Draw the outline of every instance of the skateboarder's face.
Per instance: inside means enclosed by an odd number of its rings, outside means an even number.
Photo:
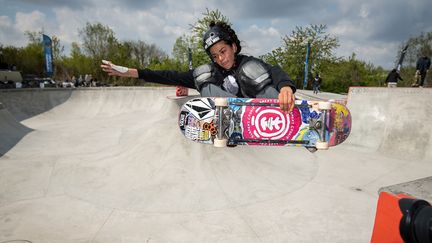
[[[234,66],[235,62],[235,55],[237,48],[236,44],[229,45],[224,42],[225,41],[220,41],[212,46],[210,49],[210,53],[212,58],[218,65],[227,70],[231,69]]]

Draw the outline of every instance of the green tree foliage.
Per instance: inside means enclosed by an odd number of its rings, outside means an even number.
[[[270,63],[279,65],[290,74],[295,81],[298,87],[302,87],[302,83],[304,78],[304,65],[307,43],[309,42],[311,46],[310,50],[308,76],[312,78],[312,72],[316,73],[321,71],[323,61],[333,61],[337,59],[334,54],[334,50],[339,46],[338,39],[325,33],[326,25],[311,25],[305,28],[301,27],[297,27],[290,35],[283,38],[284,45],[276,49],[261,58]]]
[[[173,48],[173,58],[181,63],[181,70],[187,70],[189,61],[189,50],[193,51],[192,50],[192,46],[193,40],[189,37],[185,35],[180,36],[182,37],[177,38]],[[195,52],[195,48],[193,48],[194,50]]]
[[[60,40],[57,36],[53,36],[51,37],[52,41],[52,50],[53,60],[54,62],[59,61],[60,61],[63,56],[64,48],[65,47],[61,45]]]
[[[85,27],[79,31],[80,35],[82,39],[83,52],[87,55],[91,57],[100,59],[104,57],[109,56],[115,53],[116,48],[118,44],[117,40],[112,29],[99,23],[92,24],[87,22]]]
[[[342,58],[331,60],[325,59],[321,64],[321,72],[320,74],[323,80],[321,89],[329,92],[340,93],[346,93],[350,86],[380,86],[384,85],[384,81],[387,73],[380,67],[377,68],[372,65],[356,59],[356,55],[354,53],[347,59]]]
[[[3,51],[6,58],[6,62],[17,67],[17,69],[27,74],[34,74],[40,76],[44,76],[44,60],[42,38],[42,32],[26,32],[25,34],[29,42],[26,46],[22,48],[8,47]]]
[[[44,76],[44,58],[43,51],[42,36],[42,32],[26,32],[27,37],[29,41],[29,44],[21,50],[20,57],[21,55],[21,69],[24,73],[28,73],[35,74],[39,76]]]
[[[28,31],[24,33],[26,34],[28,40],[28,44],[25,47],[19,48],[11,46],[5,47],[1,46],[0,49],[3,53],[4,61],[10,65],[15,67],[24,74],[31,74],[36,76],[41,77],[45,76],[44,71],[44,53],[42,39],[43,31],[35,32]],[[54,69],[54,78],[59,78],[64,77],[64,72],[63,55],[64,47],[60,43],[60,39],[56,36],[52,36],[52,49]]]
[[[65,70],[67,70],[65,73],[68,75],[64,78],[70,80],[73,76],[78,77],[81,75],[89,74],[93,73],[94,69],[93,71],[92,64],[93,60],[82,53],[81,49],[78,43],[74,42],[73,41],[70,57],[64,57],[62,61]]]
[[[1,52],[0,58],[0,62],[2,63],[6,63],[8,66],[8,68],[13,68],[10,66],[15,65],[20,71],[21,69],[21,52],[22,48],[18,48],[13,46],[6,46],[0,45],[0,54]]]
[[[188,66],[188,49],[190,48],[192,51],[193,66],[196,67],[203,64],[208,63],[211,61],[209,57],[203,48],[203,44],[202,44],[204,32],[208,30],[209,23],[213,21],[216,22],[220,21],[225,22],[231,25],[231,23],[227,17],[222,14],[219,10],[212,10],[206,9],[206,11],[201,19],[198,19],[195,23],[190,25],[191,29],[191,33],[187,35],[183,35],[176,40],[173,50],[174,59],[179,60],[182,64],[183,68]]]
[[[216,22],[224,22],[228,24],[228,25],[232,25],[228,18],[229,17],[224,16],[219,10],[210,10],[207,8],[205,13],[201,14],[204,16],[202,18],[197,20],[192,26],[191,24],[192,33],[192,37],[196,40],[194,41],[202,43],[202,38],[204,34],[208,29],[209,24],[213,21]]]
[[[155,44],[149,44],[143,41],[139,40],[140,41],[133,41],[129,42],[130,45],[132,49],[131,52],[131,56],[133,60],[137,63],[139,67],[143,68],[148,66],[149,65],[153,62],[157,62],[164,59],[168,58],[167,54]]]
[[[106,59],[116,61],[119,55],[121,56],[124,49],[119,44],[115,36],[114,31],[107,26],[105,26],[100,23],[96,23],[92,24],[87,22],[85,28],[78,30],[82,41],[81,46],[82,44],[82,53],[92,61],[87,63],[92,71],[92,75],[98,78],[102,78],[104,74],[100,68],[100,64],[102,59]],[[80,70],[82,72],[85,70]],[[84,75],[88,72],[82,74]]]

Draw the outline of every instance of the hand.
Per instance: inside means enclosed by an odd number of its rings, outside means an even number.
[[[102,62],[101,67],[103,71],[108,73],[109,76],[131,77],[134,77],[130,71],[130,69],[126,67],[115,65],[110,62],[111,61],[102,60]],[[131,71],[133,71],[132,69]]]
[[[280,91],[278,99],[279,98],[280,109],[285,112],[290,112],[293,110],[295,103],[295,97],[292,90],[290,86],[284,86]]]

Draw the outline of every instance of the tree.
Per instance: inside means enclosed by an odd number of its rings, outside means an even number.
[[[357,59],[354,52],[349,58],[339,58],[335,60],[331,60],[327,59],[322,62],[321,70],[320,74],[323,80],[322,89],[329,92],[340,93],[347,93],[350,86],[381,86],[384,84],[384,80],[387,72],[380,67],[376,68],[374,65],[366,63]]]
[[[15,66],[19,69],[17,70],[21,70],[21,61],[20,54],[22,50],[22,48],[19,48],[11,46],[6,46],[0,45],[0,63],[5,64],[7,67],[4,68],[11,68],[11,65],[17,65]]]
[[[177,38],[173,48],[173,58],[180,61],[182,63],[187,64],[188,62],[188,58],[189,48],[191,48],[191,44],[193,43],[193,39],[189,36],[185,35],[180,36],[182,37]]]
[[[161,60],[167,58],[167,54],[160,48],[154,44],[148,44],[143,41],[140,40],[136,41],[130,42],[132,49],[131,55],[133,59],[135,59],[139,65],[139,66],[144,67],[148,66],[150,63],[156,60]]]
[[[208,30],[208,27],[211,21],[217,22],[221,21],[231,25],[229,19],[225,16],[218,10],[212,10],[206,9],[206,11],[201,19],[198,19],[195,23],[190,25],[191,29],[191,33],[188,35],[184,35],[178,38],[177,39],[173,48],[173,55],[175,59],[180,61],[182,67],[188,67],[188,49],[191,48],[192,54],[193,64],[195,67],[210,62],[209,57],[203,48],[202,42],[204,33]]]
[[[74,42],[72,44],[71,53],[70,57],[66,57],[62,59],[62,64],[63,62],[64,67],[63,67],[67,76],[66,78],[70,79],[73,77],[71,76],[79,77],[79,75],[92,74],[95,70],[93,69],[92,62],[93,62],[91,58],[83,54],[80,47],[78,43]]]
[[[25,74],[34,74],[40,77],[44,77],[44,57],[43,50],[42,35],[42,31],[34,32],[26,31],[25,34],[30,42],[25,47],[20,50],[19,55],[19,64],[21,71]]]
[[[100,63],[102,59],[108,59],[114,61],[116,61],[120,53],[118,52],[125,46],[120,46],[116,38],[112,29],[99,23],[92,24],[87,22],[85,27],[78,31],[82,39],[83,53],[92,61],[88,64],[90,67],[91,72],[86,72],[83,74],[91,74],[95,77],[99,78],[104,77],[104,73],[100,68]],[[86,69],[88,68],[83,68],[81,72]]]
[[[102,25],[101,23],[97,23],[93,24],[87,22],[85,27],[79,31],[80,37],[81,35],[84,53],[91,57],[95,59],[100,59],[106,56],[109,56],[116,51],[116,48],[118,43],[113,31],[107,26]]]
[[[200,19],[198,19],[192,26],[191,24],[192,34],[193,32],[192,37],[194,38],[195,42],[202,42],[202,39],[204,34],[208,29],[209,24],[213,21],[216,22],[224,22],[228,24],[228,25],[232,25],[228,18],[221,13],[218,9],[214,10],[209,10],[207,7],[205,13],[203,13],[204,17]]]
[[[51,37],[52,41],[52,49],[53,61],[56,62],[61,61],[59,60],[63,57],[64,47],[64,46],[60,44],[60,40],[57,36],[53,36]]]
[[[284,43],[282,47],[277,48],[270,53],[263,56],[262,57],[265,61],[275,65],[280,65],[283,69],[289,73],[296,83],[297,87],[301,87],[304,74],[304,63],[306,51],[306,48],[308,41],[311,45],[309,59],[310,64],[308,70],[309,73],[316,72],[321,72],[323,61],[333,60],[333,61],[337,59],[334,54],[335,49],[339,46],[338,39],[326,33],[325,31],[327,27],[326,25],[311,25],[308,27],[298,27],[288,36],[282,38]]]

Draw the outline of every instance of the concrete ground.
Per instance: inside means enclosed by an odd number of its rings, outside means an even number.
[[[379,190],[402,191],[427,200],[432,200],[431,190],[423,185],[432,174],[432,89],[394,88],[359,88],[351,88],[348,96],[320,93],[315,96],[309,91],[299,90],[297,95],[320,99],[332,99],[345,100],[352,113],[353,125],[352,133],[345,143],[329,150],[310,153],[306,149],[293,147],[244,147],[219,149],[189,141],[182,136],[177,126],[177,114],[183,99],[172,100],[165,97],[174,94],[174,88],[45,89],[0,91],[0,193],[0,242],[141,242],[369,242],[371,238]]]

